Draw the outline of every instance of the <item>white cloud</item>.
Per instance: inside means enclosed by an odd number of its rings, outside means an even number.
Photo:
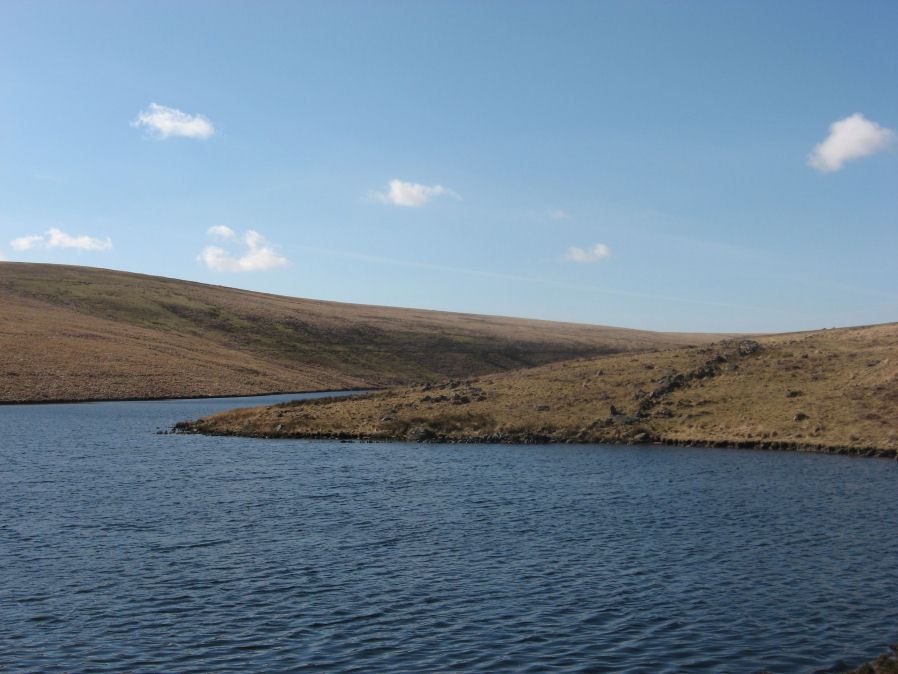
[[[831,172],[839,170],[845,162],[865,157],[887,149],[895,143],[896,135],[894,131],[865,118],[860,112],[830,124],[830,132],[826,139],[816,146],[808,159],[808,165],[822,172]]]
[[[166,139],[170,137],[182,137],[204,139],[211,137],[215,131],[214,127],[210,120],[202,115],[192,115],[176,109],[154,103],[151,103],[147,109],[140,112],[135,120],[130,124],[134,127],[144,127],[154,136],[159,139]]]
[[[50,228],[44,235],[29,235],[14,239],[9,243],[15,251],[25,251],[37,248],[56,248],[75,249],[87,251],[104,251],[112,248],[111,238],[102,239],[91,237],[86,235],[72,236],[56,228]]]
[[[235,254],[217,246],[208,246],[201,251],[198,260],[213,270],[223,272],[244,272],[265,270],[290,265],[289,261],[275,250],[260,233],[254,230],[247,230],[239,240],[244,249],[241,254]],[[231,239],[238,239],[236,233],[228,227],[222,226],[215,226],[208,230],[209,234]]]
[[[547,212],[548,217],[553,220],[563,220],[568,219],[571,217],[569,213],[562,209],[552,209]]]
[[[408,207],[418,207],[422,206],[436,197],[445,196],[451,196],[457,199],[461,198],[459,194],[441,185],[429,186],[395,179],[390,181],[387,192],[374,192],[372,197],[384,203]]]
[[[30,235],[28,236],[19,237],[10,241],[10,246],[17,251],[25,251],[41,245],[45,240],[42,235]]]
[[[588,248],[570,247],[564,259],[579,263],[590,263],[599,261],[610,257],[611,253],[610,249],[606,244],[598,243],[593,246]]]
[[[90,251],[99,251],[111,249],[112,245],[111,239],[107,238],[103,240],[85,235],[74,237],[67,234],[56,228],[50,228],[47,233],[48,239],[46,245],[50,248],[71,248]]]
[[[236,233],[230,228],[226,226],[220,225],[216,225],[218,226],[213,226],[208,229],[209,234],[223,238],[232,239],[236,238]]]

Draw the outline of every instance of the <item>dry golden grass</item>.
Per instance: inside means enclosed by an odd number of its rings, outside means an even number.
[[[219,434],[239,434],[278,437],[322,437],[425,440],[455,442],[641,442],[799,449],[894,456],[898,447],[898,323],[877,326],[726,341],[711,346],[667,349],[649,353],[621,354],[575,360],[440,385],[397,389],[346,400],[306,402],[228,412],[182,426],[182,430]]]
[[[708,342],[713,336],[666,334],[584,325],[336,303],[284,297],[156,277],[80,267],[0,262],[0,402],[180,397],[379,387],[483,374],[588,355],[649,349],[664,345]]]

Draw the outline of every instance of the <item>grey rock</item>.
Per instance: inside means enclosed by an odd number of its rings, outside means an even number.
[[[436,437],[435,433],[431,429],[418,427],[412,429],[407,433],[406,438],[408,441],[415,442],[421,442],[430,440]]]
[[[753,340],[746,340],[739,341],[738,348],[738,353],[741,355],[751,355],[761,350],[761,345],[757,342]]]

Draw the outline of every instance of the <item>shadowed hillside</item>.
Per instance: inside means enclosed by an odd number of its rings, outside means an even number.
[[[301,402],[263,408],[237,410],[179,426],[181,430],[217,434],[302,437],[328,437],[456,442],[600,442],[689,444],[811,450],[892,457],[898,452],[898,323],[876,326],[722,341],[708,346],[582,359],[473,379],[381,392],[353,399]]]
[[[671,334],[541,321],[336,303],[277,296],[177,280],[82,267],[1,262],[0,267],[0,402],[142,398],[254,394],[272,392],[376,387],[472,376],[595,354],[634,351],[710,341],[713,336]]]

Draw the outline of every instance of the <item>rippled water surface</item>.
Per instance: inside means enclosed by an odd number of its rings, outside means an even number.
[[[257,400],[222,400],[0,407],[0,672],[584,671],[599,672],[822,672],[874,656],[898,638],[898,462],[773,452],[592,446],[450,446],[254,440],[154,434],[177,421]]]

